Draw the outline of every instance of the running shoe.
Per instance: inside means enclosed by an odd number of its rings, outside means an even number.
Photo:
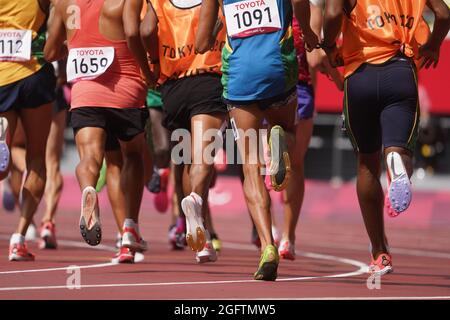
[[[207,241],[203,249],[200,251],[196,253],[196,262],[200,264],[208,262],[215,262],[217,259],[217,254],[215,249],[214,249],[211,241]]]
[[[176,230],[176,245],[181,249],[185,249],[183,248],[187,246],[186,237],[186,221],[185,217],[179,217],[178,219],[177,217]]]
[[[129,263],[134,263],[135,261],[135,253],[130,249],[126,247],[120,247],[118,252],[116,254],[112,259],[111,262],[114,263],[122,264]]]
[[[385,201],[385,208],[389,216],[394,217],[405,211],[410,205],[412,197],[411,183],[400,155],[396,152],[392,152],[387,155],[387,177],[388,182],[387,195]]]
[[[157,211],[161,213],[165,213],[168,209],[169,206],[168,187],[170,171],[169,169],[160,169],[159,171],[160,183],[160,191],[155,195],[154,200],[154,204]]]
[[[285,189],[287,185],[290,175],[291,168],[290,164],[290,160],[287,147],[285,133],[282,127],[277,125],[271,128],[269,141],[270,161],[270,167],[269,171],[271,178],[272,186],[274,190],[279,192]]]
[[[190,248],[194,251],[198,252],[202,250],[206,243],[205,228],[203,224],[203,219],[201,214],[202,208],[202,200],[200,196],[192,192],[189,196],[186,197],[182,200],[181,205],[183,211],[186,218],[186,241]]]
[[[106,162],[107,161],[103,160],[102,166],[100,171],[98,180],[97,181],[96,188],[95,188],[97,193],[101,192],[102,190],[106,184],[106,175],[107,169]]]
[[[56,233],[55,224],[50,221],[46,221],[48,222],[43,223],[41,227],[39,247],[41,249],[56,249],[57,247]]]
[[[122,247],[126,247],[138,252],[144,252],[148,250],[148,246],[147,242],[143,239],[135,228],[131,227],[125,227],[123,231],[122,240]]]
[[[224,172],[227,168],[227,158],[225,150],[223,148],[219,148],[214,158],[214,166],[218,173],[219,172]]]
[[[295,245],[291,242],[288,240],[282,240],[279,249],[279,256],[283,259],[294,261],[296,257],[295,249]]]
[[[100,244],[102,236],[101,223],[100,225],[99,215],[98,200],[96,190],[92,187],[86,187],[83,191],[82,195],[81,210],[81,215],[79,225],[81,234],[86,243],[93,246]]]
[[[257,280],[271,281],[275,281],[277,277],[277,271],[279,262],[279,258],[278,251],[275,246],[271,245],[266,246],[266,247],[261,255],[260,262],[257,270],[254,275],[254,279]]]
[[[256,226],[253,223],[252,227],[252,231],[251,242],[253,244],[259,249],[261,248],[261,242],[259,236],[257,232]],[[281,237],[280,234],[275,226],[272,225],[272,238],[273,236],[275,246],[278,247],[280,246]]]
[[[392,259],[391,255],[387,253],[381,253],[376,260],[372,259],[368,272],[371,274],[375,274],[380,276],[388,273],[392,273],[393,272]]]
[[[8,126],[8,120],[4,117],[0,117],[0,172],[5,172],[8,170],[10,159],[10,151],[6,141],[7,140]]]
[[[34,222],[32,222],[29,226],[26,233],[25,238],[26,241],[33,241],[37,240],[39,236],[37,227],[36,226]]]
[[[118,249],[120,249],[122,245],[122,234],[121,236],[120,232],[117,232],[116,236],[115,247]]]
[[[9,250],[9,261],[33,261],[35,260],[35,256],[31,253],[29,252],[27,247],[25,243],[15,243],[10,245]]]
[[[213,247],[216,252],[220,252],[221,250],[221,241],[218,237],[216,233],[214,233],[211,235],[211,239],[212,245]]]
[[[275,246],[278,248],[280,245],[281,240],[281,236],[280,233],[276,227],[277,226],[272,225],[271,232],[272,230],[272,235],[274,242]]]
[[[259,249],[261,248],[261,242],[255,226],[253,225],[252,229],[252,233],[251,242],[253,244]]]
[[[8,177],[2,181],[2,200],[3,208],[4,208],[6,212],[10,213],[14,212],[15,206],[15,198],[13,193],[12,192],[9,177]]]
[[[161,179],[159,173],[158,169],[155,167],[154,166],[153,173],[151,179],[147,185],[146,186],[149,192],[154,193],[156,194],[160,192]]]

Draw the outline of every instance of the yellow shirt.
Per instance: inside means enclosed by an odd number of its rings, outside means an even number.
[[[41,69],[46,62],[43,58],[43,48],[45,44],[47,15],[40,7],[38,0],[0,0],[0,30],[32,30],[31,60],[18,62],[14,61],[0,61],[0,86],[4,86],[23,79],[32,75]]]

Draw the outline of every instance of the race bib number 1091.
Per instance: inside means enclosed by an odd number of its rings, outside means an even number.
[[[114,47],[98,47],[94,48],[74,48],[70,50],[67,62],[67,81],[86,80],[91,80],[105,73],[112,63],[113,63],[115,54]]]
[[[249,37],[254,35],[275,32],[281,29],[281,25],[278,7],[277,0],[245,0],[228,4],[224,6],[228,35],[232,38],[242,38]]]
[[[0,61],[29,61],[31,58],[32,30],[22,30],[4,29],[0,29]]]

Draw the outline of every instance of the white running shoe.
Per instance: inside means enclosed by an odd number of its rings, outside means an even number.
[[[197,252],[202,251],[205,246],[206,240],[205,232],[205,228],[203,224],[203,220],[201,212],[202,208],[202,200],[200,196],[192,192],[191,194],[183,199],[181,203],[181,206],[186,218],[186,241],[192,250]]]
[[[33,223],[31,223],[28,228],[25,236],[25,240],[28,241],[34,241],[38,239],[39,235],[36,225]]]
[[[217,254],[213,246],[211,241],[207,241],[203,249],[203,250],[200,251],[196,253],[196,262],[200,264],[208,262],[215,262],[217,259]]]
[[[122,238],[122,247],[125,247],[137,252],[143,252],[148,250],[148,246],[147,242],[143,239],[135,228],[131,227],[124,227]]]
[[[401,157],[397,152],[390,152],[387,156],[386,163],[387,161],[388,177],[388,186],[387,197],[389,202],[385,201],[389,215],[395,216],[405,211],[410,205],[412,198],[411,182]]]

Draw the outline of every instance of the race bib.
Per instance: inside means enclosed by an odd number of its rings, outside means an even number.
[[[67,62],[67,79],[69,82],[77,80],[91,80],[105,73],[114,61],[115,54],[114,47],[98,47],[94,48],[75,48],[70,50]]]
[[[0,61],[29,61],[31,58],[32,30],[22,30],[4,29],[0,29]]]
[[[224,6],[228,35],[232,38],[242,38],[249,37],[254,35],[275,32],[281,29],[281,25],[278,7],[277,0],[246,0],[228,4]]]

